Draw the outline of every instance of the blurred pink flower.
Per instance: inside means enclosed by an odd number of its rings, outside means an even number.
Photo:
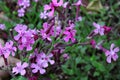
[[[25,67],[26,69],[28,67],[28,63],[24,62],[23,65],[21,62],[17,62],[19,63],[16,63],[16,67],[13,67],[12,72],[13,73],[17,74],[20,73],[21,75],[25,75],[26,73]]]
[[[82,0],[78,0],[77,2],[72,5],[74,5],[78,6],[82,5]]]
[[[94,31],[95,34],[100,34],[101,36],[105,34],[104,33],[105,29],[100,25],[94,22],[93,25],[96,29]]]
[[[63,0],[59,0],[59,3],[58,0],[52,0],[52,2],[55,7],[62,6],[63,4]]]
[[[36,63],[32,63],[31,66],[31,68],[33,68],[32,72],[35,73],[37,73],[39,70],[40,74],[43,74],[47,71],[44,69],[48,67],[48,64],[49,62],[52,66],[55,62],[56,61],[50,59],[54,56],[51,54],[46,55],[45,53],[41,52],[41,53],[36,55],[37,59],[36,58]]]
[[[111,63],[111,59],[113,59],[115,62],[118,58],[117,52],[119,51],[119,47],[114,48],[115,46],[115,44],[111,44],[110,50],[107,50],[105,53],[105,54],[107,57],[107,62],[110,63]]]
[[[22,8],[18,10],[18,15],[19,17],[23,17],[25,13],[25,10]]]
[[[0,24],[0,29],[3,30],[6,28],[5,24]]]
[[[12,56],[15,56],[15,52],[17,51],[17,48],[12,45],[14,44],[13,41],[8,41],[10,42],[6,42],[4,49],[5,47],[5,58],[9,58],[8,57],[11,52]]]
[[[46,19],[48,14],[45,10],[44,12],[41,12],[40,17],[42,19]]]
[[[42,64],[39,64],[35,63],[37,64],[33,63],[31,64],[31,68],[33,68],[32,72],[35,73],[37,73],[39,70],[40,74],[43,74],[47,71],[43,68]]]
[[[76,30],[74,30],[74,24],[73,23],[69,25],[71,26],[65,28],[64,35],[66,36],[64,38],[65,42],[68,42],[70,39],[73,43],[75,41],[75,37],[74,39],[76,32]]]

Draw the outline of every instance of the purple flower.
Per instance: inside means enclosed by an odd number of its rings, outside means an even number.
[[[52,0],[53,5],[57,7],[58,6],[62,6],[63,4],[63,0],[59,0],[59,3],[58,0]]]
[[[13,73],[17,74],[20,73],[21,75],[25,75],[26,73],[25,67],[26,69],[28,67],[28,63],[24,62],[23,64],[20,62],[19,61],[16,65],[16,67],[13,67],[12,72]]]
[[[19,17],[23,17],[25,13],[25,10],[22,8],[18,10],[18,15]]]
[[[17,51],[16,47],[13,46],[13,41],[8,41],[10,42],[6,42],[5,47],[4,47],[6,52],[5,52],[4,56],[5,54],[5,58],[8,58],[9,54],[12,53],[12,56],[15,56],[15,52]]]
[[[0,24],[0,29],[3,30],[6,28],[5,24]]]
[[[70,27],[66,27],[64,33],[65,37],[64,38],[65,42],[68,42],[70,39],[73,43],[75,40],[75,38],[74,37],[76,33],[76,30],[74,30],[74,24],[71,24]]]
[[[42,19],[46,19],[48,14],[45,10],[44,12],[41,12],[40,17]]]
[[[55,63],[55,62],[56,61],[49,59],[53,57],[53,55],[51,53],[47,55],[45,53],[41,52],[37,59],[38,62],[44,62],[46,67],[48,67],[48,62],[52,65]],[[47,63],[47,64],[46,65],[46,63]]]
[[[65,2],[62,6],[64,7],[62,8],[67,8],[67,6],[69,2]]]
[[[43,74],[47,71],[43,68],[42,64],[38,64],[32,63],[31,66],[31,68],[35,68],[32,70],[33,73],[37,73],[39,70],[40,74]]]
[[[51,33],[49,31],[47,34],[47,32],[49,28],[49,24],[46,22],[44,23],[43,24],[43,29],[40,30],[41,35],[43,39],[47,39],[47,40],[51,41],[51,37],[50,39]]]
[[[18,24],[17,25],[14,29],[17,33],[18,31],[18,36],[17,34],[14,38],[15,40],[19,40],[21,37],[23,42],[27,40],[26,39],[24,36],[26,32],[27,28],[27,26],[26,25]]]
[[[48,17],[53,17],[55,9],[52,3],[48,4],[50,5],[44,5],[44,12],[45,10],[48,14]],[[49,11],[49,12],[48,13],[48,11]]]
[[[105,29],[100,25],[94,22],[93,25],[96,29],[94,31],[95,34],[100,34],[101,36],[105,34],[104,33]]]
[[[24,9],[30,6],[30,0],[18,0],[18,4],[19,6],[24,8]]]
[[[79,1],[74,4],[72,4],[78,6],[83,5],[82,2],[82,0],[77,0]]]
[[[2,44],[0,42],[0,56],[3,55],[4,50]]]
[[[45,53],[41,52],[42,53],[38,54],[35,53],[37,58],[36,61],[36,63],[32,63],[31,66],[31,68],[33,68],[32,72],[35,73],[37,73],[39,70],[40,74],[43,74],[47,71],[44,69],[48,67],[48,63],[50,63],[52,65],[55,63],[53,59],[52,61],[51,58],[54,56],[51,54],[46,55]]]
[[[63,57],[66,61],[67,60],[71,57],[66,53],[64,55],[63,53]]]
[[[23,0],[23,7],[24,9],[30,6],[30,0]]]
[[[107,62],[110,63],[111,63],[111,59],[113,59],[115,62],[118,58],[117,51],[118,53],[119,49],[118,47],[114,48],[115,46],[115,44],[111,44],[110,50],[107,50],[105,53],[105,54],[107,57]]]
[[[27,30],[27,26],[26,25],[18,24],[14,29],[17,33],[18,31],[18,35],[14,36],[14,38],[17,42],[18,40],[18,46],[20,50],[23,50],[25,47],[27,51],[33,50],[32,49],[32,45],[33,45],[35,41],[34,38],[35,33],[36,35],[36,30],[30,30],[32,29]]]

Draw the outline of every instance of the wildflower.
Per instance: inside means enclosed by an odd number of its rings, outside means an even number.
[[[50,5],[45,5],[44,7],[44,11],[46,11],[46,13],[49,9],[48,16],[49,17],[53,17],[55,9],[52,3],[48,4]]]
[[[6,28],[5,24],[0,24],[0,29],[3,30]]]
[[[63,58],[66,60],[68,60],[70,58],[68,54],[64,53],[66,54],[63,54]]]
[[[55,7],[59,7],[63,5],[63,0],[60,0],[58,3],[57,0],[52,0],[52,1],[49,5],[45,4],[47,5],[44,5],[44,11],[50,11],[48,13],[48,17],[53,17],[55,9]]]
[[[6,51],[5,59],[6,58],[8,57],[11,52],[13,57],[14,55],[15,57],[15,53],[17,49],[17,48],[13,46],[13,41],[8,41],[10,42],[6,42],[5,47],[4,47]],[[7,56],[7,54],[8,54],[8,55]]]
[[[94,22],[93,25],[96,29],[94,31],[95,34],[100,34],[101,36],[105,34],[104,33],[105,29],[100,25]]]
[[[82,2],[82,0],[77,0],[79,1],[74,4],[72,4],[78,6],[83,5]]]
[[[47,71],[44,69],[48,67],[48,63],[50,63],[52,65],[55,63],[54,60],[49,59],[53,57],[53,55],[51,54],[46,55],[44,52],[40,52],[42,53],[36,55],[37,59],[36,58],[36,63],[32,63],[31,66],[31,68],[33,68],[32,72],[35,73],[37,73],[39,70],[40,74],[43,74]]]
[[[80,15],[78,18],[78,21],[82,21],[82,17]]]
[[[69,26],[71,27],[66,27],[64,33],[65,37],[64,38],[65,42],[68,42],[70,39],[73,43],[75,40],[75,38],[74,37],[76,33],[76,30],[74,30],[74,24],[73,23]]]
[[[52,0],[52,2],[55,7],[62,6],[63,4],[63,0],[59,0],[59,3],[58,1],[57,3],[58,0]]]
[[[45,10],[44,12],[41,12],[40,17],[42,19],[46,19],[48,14]]]
[[[34,40],[34,35],[36,34],[35,30],[29,30],[31,29],[27,30],[27,26],[26,25],[18,24],[14,29],[17,33],[18,31],[18,35],[14,36],[14,38],[17,42],[18,40],[18,48],[21,50],[23,50],[25,47],[27,51],[33,50],[32,49],[32,45],[33,45],[35,41]]]
[[[62,8],[67,8],[68,2],[66,2],[62,5],[64,7]]]
[[[13,73],[17,74],[20,73],[21,75],[25,75],[26,73],[25,67],[26,69],[28,67],[28,63],[24,62],[23,65],[21,62],[17,62],[19,63],[16,63],[16,67],[13,67],[12,72]]]
[[[30,0],[18,0],[18,5],[23,8],[25,9],[26,8],[30,6]]]
[[[53,57],[53,55],[51,53],[47,55],[46,54],[42,52],[42,54],[41,52],[37,60],[39,62],[43,61],[41,62],[47,63],[46,65],[48,65],[48,61],[52,66],[55,62],[54,61],[54,60],[49,59]]]
[[[43,25],[43,29],[40,30],[41,35],[43,39],[47,39],[47,40],[51,41],[51,37],[50,39],[51,33],[49,32],[47,32],[50,26],[49,25],[46,21]],[[51,28],[50,30],[52,30]]]
[[[104,33],[106,34],[110,32],[111,30],[111,28],[107,26],[103,26],[104,30],[105,30]]]
[[[18,24],[17,25],[14,29],[17,33],[18,31],[18,36],[17,34],[14,38],[15,40],[19,40],[21,37],[23,42],[27,40],[26,39],[23,35],[25,35],[27,28],[27,26],[26,25]]]
[[[31,71],[34,73],[37,73],[39,70],[40,74],[43,74],[47,71],[43,68],[42,64],[35,63],[37,64],[33,63],[31,64],[31,68],[35,68]]]
[[[22,8],[18,10],[18,15],[19,17],[23,17],[25,13],[25,10]]]
[[[111,59],[113,59],[115,62],[118,58],[117,51],[118,53],[119,49],[118,47],[114,48],[115,46],[115,44],[111,44],[110,50],[107,50],[105,53],[105,54],[107,57],[107,62],[110,63],[111,63]]]

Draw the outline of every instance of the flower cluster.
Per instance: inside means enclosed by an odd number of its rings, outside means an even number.
[[[18,15],[19,17],[23,17],[25,14],[25,9],[30,6],[30,0],[18,0],[18,5],[20,8],[18,11]]]
[[[18,31],[18,35],[14,36],[14,39],[18,42],[18,46],[20,50],[23,50],[24,48],[28,51],[32,50],[32,46],[34,43],[35,42],[34,37],[37,31],[35,30],[30,30],[32,29],[27,30],[27,26],[25,25],[19,24],[18,23],[14,29],[17,33]]]
[[[0,44],[0,56],[2,56],[6,58],[8,58],[11,53],[13,57],[14,55],[15,57],[15,53],[17,49],[16,48],[13,44],[13,41],[8,41],[10,42],[6,42],[5,46],[4,46]]]
[[[48,63],[50,63],[52,65],[55,63],[53,59],[52,61],[51,58],[54,56],[51,54],[46,55],[45,53],[41,52],[40,54],[36,54],[36,58],[37,56],[35,63],[33,63],[31,64],[31,68],[33,68],[32,72],[35,73],[37,73],[39,70],[40,74],[43,74],[47,71],[44,69],[48,67]]]

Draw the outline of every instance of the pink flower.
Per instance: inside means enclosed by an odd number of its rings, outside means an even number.
[[[48,67],[48,63],[50,63],[52,65],[55,63],[54,60],[49,59],[53,57],[53,55],[51,54],[46,55],[45,53],[41,52],[42,53],[38,54],[35,53],[36,58],[37,56],[36,63],[32,63],[31,66],[31,68],[33,68],[32,72],[35,73],[40,72],[40,74],[43,74],[47,71],[44,69]]]
[[[62,8],[67,8],[67,6],[69,2],[65,2],[62,6],[64,7]]]
[[[5,24],[0,24],[0,29],[3,30],[6,28]]]
[[[95,34],[100,34],[101,36],[105,34],[104,33],[105,29],[100,25],[94,22],[93,25],[96,29],[94,31]]]
[[[73,43],[75,40],[75,38],[74,37],[76,33],[76,30],[74,30],[74,24],[70,24],[70,27],[66,27],[64,33],[65,37],[64,38],[65,42],[68,42],[70,39]]]
[[[83,5],[82,2],[82,0],[78,0],[75,4],[72,4],[78,6]]]
[[[94,49],[96,45],[96,42],[93,38],[91,41],[90,39],[90,44]]]
[[[12,53],[12,56],[15,56],[15,52],[17,51],[17,48],[12,45],[14,44],[13,41],[8,41],[10,42],[6,42],[5,47],[4,47],[6,52],[5,52],[4,56],[5,54],[5,58],[8,58],[9,54]]]
[[[110,32],[111,30],[111,28],[107,26],[103,26],[104,30],[105,30],[104,33],[106,34]]]
[[[37,73],[39,70],[40,74],[43,74],[47,71],[43,68],[42,64],[38,64],[32,63],[31,66],[31,68],[35,68],[32,70],[33,73]]]
[[[46,19],[48,14],[45,10],[44,12],[41,12],[40,17],[42,19]]]
[[[57,7],[60,6],[64,5],[63,4],[63,0],[59,0],[59,3],[58,0],[52,0],[53,5]]]
[[[71,57],[69,55],[65,53],[64,55],[63,53],[63,57],[66,61],[67,60]]]
[[[111,63],[111,59],[113,59],[115,62],[118,58],[117,52],[119,51],[119,47],[114,48],[115,46],[115,44],[111,44],[110,50],[107,50],[105,53],[105,54],[107,57],[107,62],[110,63]]]
[[[24,9],[30,6],[30,0],[18,0],[18,4],[19,6],[24,8]]]
[[[49,59],[53,57],[53,54],[49,53],[51,54],[46,55],[46,54],[42,52],[42,54],[41,52],[37,59],[38,62],[42,62],[41,61],[45,63],[47,63],[46,66],[47,68],[48,66],[48,61],[52,66],[55,62],[56,61]]]
[[[26,73],[25,67],[26,69],[28,67],[28,63],[24,62],[23,64],[20,62],[19,61],[16,65],[16,67],[13,67],[12,72],[13,73],[17,74],[20,73],[21,75],[25,75]]]
[[[40,30],[41,35],[43,39],[47,39],[47,40],[51,41],[51,37],[50,39],[51,33],[49,32],[47,32],[50,26],[49,25],[46,21],[44,24],[43,22],[43,29]],[[52,30],[51,28],[50,30]]]
[[[32,45],[33,45],[35,41],[34,38],[35,33],[36,35],[36,30],[29,30],[31,29],[27,30],[27,26],[26,25],[18,24],[14,29],[17,33],[18,31],[18,35],[14,36],[14,38],[17,42],[18,40],[18,46],[20,50],[23,50],[25,47],[27,51],[33,50],[32,49]]]
[[[23,17],[25,13],[25,10],[22,8],[18,10],[18,15],[19,17]]]
[[[48,14],[48,17],[53,17],[55,9],[55,7],[59,7],[63,5],[63,0],[60,0],[58,3],[57,0],[52,0],[52,2],[48,5],[44,5],[44,12],[45,10]],[[50,12],[47,12],[48,11]]]
[[[53,17],[55,9],[52,3],[48,4],[50,5],[45,5],[44,8],[44,12],[45,10],[48,14],[48,17]],[[48,11],[50,12],[47,12]]]
[[[17,25],[14,29],[17,33],[18,31],[18,36],[17,34],[14,38],[15,40],[19,40],[21,37],[23,42],[27,40],[26,39],[24,36],[26,32],[27,28],[27,26],[26,25],[18,24]]]

